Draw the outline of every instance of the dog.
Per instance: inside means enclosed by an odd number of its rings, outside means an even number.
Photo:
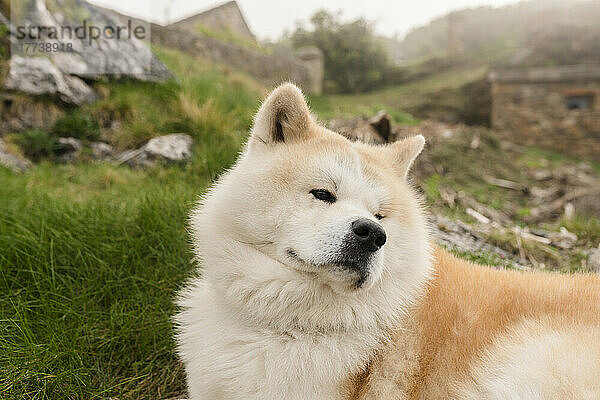
[[[285,83],[268,96],[257,113],[249,139],[236,164],[213,185],[190,216],[194,253],[203,270],[186,284],[179,296],[176,323],[178,353],[185,366],[190,399],[289,399],[600,399],[600,279],[592,275],[566,275],[498,270],[465,262],[432,244],[424,207],[408,177],[411,166],[424,147],[424,136],[409,137],[392,144],[375,146],[351,141],[317,124],[300,89]]]

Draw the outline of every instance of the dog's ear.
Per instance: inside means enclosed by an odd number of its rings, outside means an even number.
[[[404,178],[406,178],[411,167],[414,161],[424,148],[425,142],[425,138],[421,135],[415,135],[417,136],[408,137],[400,141],[394,143],[389,146],[389,150],[392,152],[393,162],[393,166],[400,175]]]
[[[313,123],[307,103],[300,89],[296,86],[290,83],[285,83],[276,88],[266,99],[263,103],[255,117],[251,137],[251,141],[257,141],[267,144],[285,142],[291,142],[302,139],[311,134],[312,130],[311,128]]]

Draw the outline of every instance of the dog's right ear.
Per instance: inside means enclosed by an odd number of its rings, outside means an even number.
[[[309,136],[313,130],[311,128],[313,123],[307,103],[300,89],[296,86],[290,83],[285,83],[276,88],[266,99],[263,103],[255,117],[251,135],[251,141],[261,142],[264,144],[291,142],[303,139]]]

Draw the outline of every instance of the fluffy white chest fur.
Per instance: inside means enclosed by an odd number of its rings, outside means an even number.
[[[358,373],[379,344],[379,338],[371,332],[317,334],[294,331],[283,333],[268,328],[260,329],[239,316],[220,301],[215,289],[205,285],[198,285],[195,298],[189,300],[195,315],[188,314],[186,333],[181,339],[184,359],[188,374],[194,377],[189,383],[191,399],[258,399],[262,400],[273,399],[319,399],[330,400],[339,399],[340,389],[349,373]]]

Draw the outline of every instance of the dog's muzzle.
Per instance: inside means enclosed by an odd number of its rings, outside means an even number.
[[[351,226],[351,232],[346,235],[342,249],[342,253],[338,263],[351,271],[358,273],[359,278],[356,284],[357,289],[361,287],[370,275],[370,270],[371,260],[377,251],[381,249],[386,242],[387,238],[385,231],[381,225],[364,217],[353,222]]]

